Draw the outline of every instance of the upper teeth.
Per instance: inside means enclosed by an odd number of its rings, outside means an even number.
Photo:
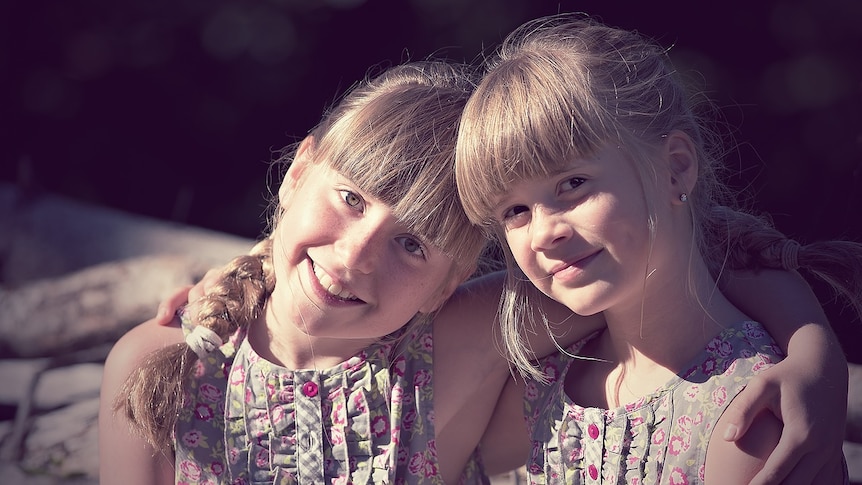
[[[329,293],[344,299],[355,299],[355,296],[346,290],[344,290],[342,286],[336,282],[334,282],[330,275],[315,265],[313,267],[314,272],[323,288]]]

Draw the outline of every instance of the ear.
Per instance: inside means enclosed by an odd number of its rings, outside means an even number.
[[[698,175],[698,162],[697,153],[694,143],[688,135],[680,131],[674,130],[665,137],[664,154],[667,160],[670,178],[670,187],[672,198],[674,204],[681,204],[680,198],[681,194],[690,194],[695,187]]]
[[[300,143],[293,160],[287,170],[280,186],[278,195],[281,202],[287,200],[290,191],[296,187],[306,169],[313,163],[314,139],[312,136],[306,136]]]

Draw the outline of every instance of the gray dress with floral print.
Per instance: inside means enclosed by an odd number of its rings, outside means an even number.
[[[543,369],[553,378],[547,387],[536,383],[528,383],[525,397],[527,422],[531,431],[532,449],[527,468],[531,484],[667,484],[671,485],[703,483],[706,450],[717,421],[730,403],[754,376],[781,360],[784,355],[767,332],[757,323],[745,321],[726,329],[714,338],[683,372],[655,392],[625,406],[611,410],[580,406],[570,401],[562,386],[573,358],[560,353],[542,361]],[[569,351],[575,355],[593,336],[574,345]]]
[[[243,484],[329,483],[335,484],[441,483],[436,455],[433,421],[432,369],[433,343],[431,328],[427,327],[403,336],[394,335],[366,349],[340,365],[326,370],[290,370],[267,361],[256,354],[241,331],[198,366],[188,390],[175,433],[176,484],[234,483]],[[464,484],[489,483],[475,452],[460,480]]]

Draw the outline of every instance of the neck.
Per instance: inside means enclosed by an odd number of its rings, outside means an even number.
[[[340,339],[312,336],[304,333],[296,323],[284,321],[270,299],[266,307],[265,315],[251,326],[248,337],[253,349],[262,357],[271,362],[293,370],[308,369],[322,370],[333,367],[347,360],[373,343],[378,339]]]
[[[690,271],[694,275],[689,285],[688,270],[665,275],[658,269],[648,279],[642,293],[603,312],[608,328],[584,350],[585,355],[602,359],[607,362],[591,365],[589,370],[599,373],[593,376],[592,389],[579,388],[578,402],[591,393],[605,396],[605,402],[599,401],[597,405],[609,407],[632,401],[654,391],[683,369],[705,346],[721,330],[745,318],[719,291],[703,265]],[[604,389],[596,389],[600,384]]]
[[[618,358],[623,360],[630,354],[642,354],[648,359],[677,370],[678,366],[684,365],[712,338],[723,329],[745,318],[744,314],[730,303],[719,290],[702,262],[697,261],[681,270],[664,272],[661,268],[655,270],[646,281],[642,292],[627,301],[608,309],[604,313],[608,327],[607,337],[612,343]]]

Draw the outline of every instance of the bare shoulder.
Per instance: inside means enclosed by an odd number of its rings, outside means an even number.
[[[105,362],[105,373],[124,378],[142,361],[144,357],[157,350],[183,341],[183,333],[177,320],[168,325],[162,325],[153,319],[138,325],[127,332],[113,346]]]
[[[133,328],[115,343],[105,362],[100,398],[99,421],[99,446],[100,484],[161,484],[173,483],[173,453],[168,450],[156,450],[138,433],[134,430],[125,414],[115,409],[117,396],[127,378],[141,363],[145,357],[154,351],[183,341],[182,331],[177,321],[165,327],[153,319]]]
[[[754,476],[763,468],[768,458],[774,451],[782,434],[783,424],[771,411],[762,410],[755,418],[746,434],[736,442],[727,442],[715,432],[711,438],[708,445],[705,469],[705,484],[749,483]],[[818,472],[816,484],[845,484],[846,466],[843,455],[839,449]],[[722,416],[714,429],[723,429],[727,424]],[[788,477],[788,482],[793,477]]]
[[[459,286],[447,302],[442,311],[457,312],[464,314],[470,314],[474,312],[478,312],[484,315],[496,313],[505,279],[505,272],[497,271],[468,281]]]
[[[774,414],[767,410],[763,410],[755,418],[746,434],[736,442],[725,441],[718,433],[713,433],[708,446],[704,473],[705,484],[748,483],[762,469],[766,461],[775,448],[781,436],[783,424]],[[719,420],[714,429],[724,429],[727,424],[724,419],[729,417],[724,414]]]
[[[131,329],[116,342],[106,358],[102,381],[100,400],[103,414],[110,410],[117,394],[130,374],[142,363],[145,357],[157,350],[183,341],[183,334],[178,321],[174,321],[169,325],[161,325],[155,320],[149,320]]]
[[[439,365],[453,366],[462,372],[464,366],[468,365],[483,374],[496,367],[506,367],[500,349],[499,332],[497,328],[497,317],[504,275],[500,273],[493,273],[483,277],[472,280],[460,286],[437,313],[433,319],[434,339],[435,373]]]
[[[503,275],[499,274],[472,280],[458,288],[433,318],[433,359],[434,425],[440,471],[446,483],[454,483],[479,443],[492,414],[508,374],[508,368],[497,339],[496,320]]]

